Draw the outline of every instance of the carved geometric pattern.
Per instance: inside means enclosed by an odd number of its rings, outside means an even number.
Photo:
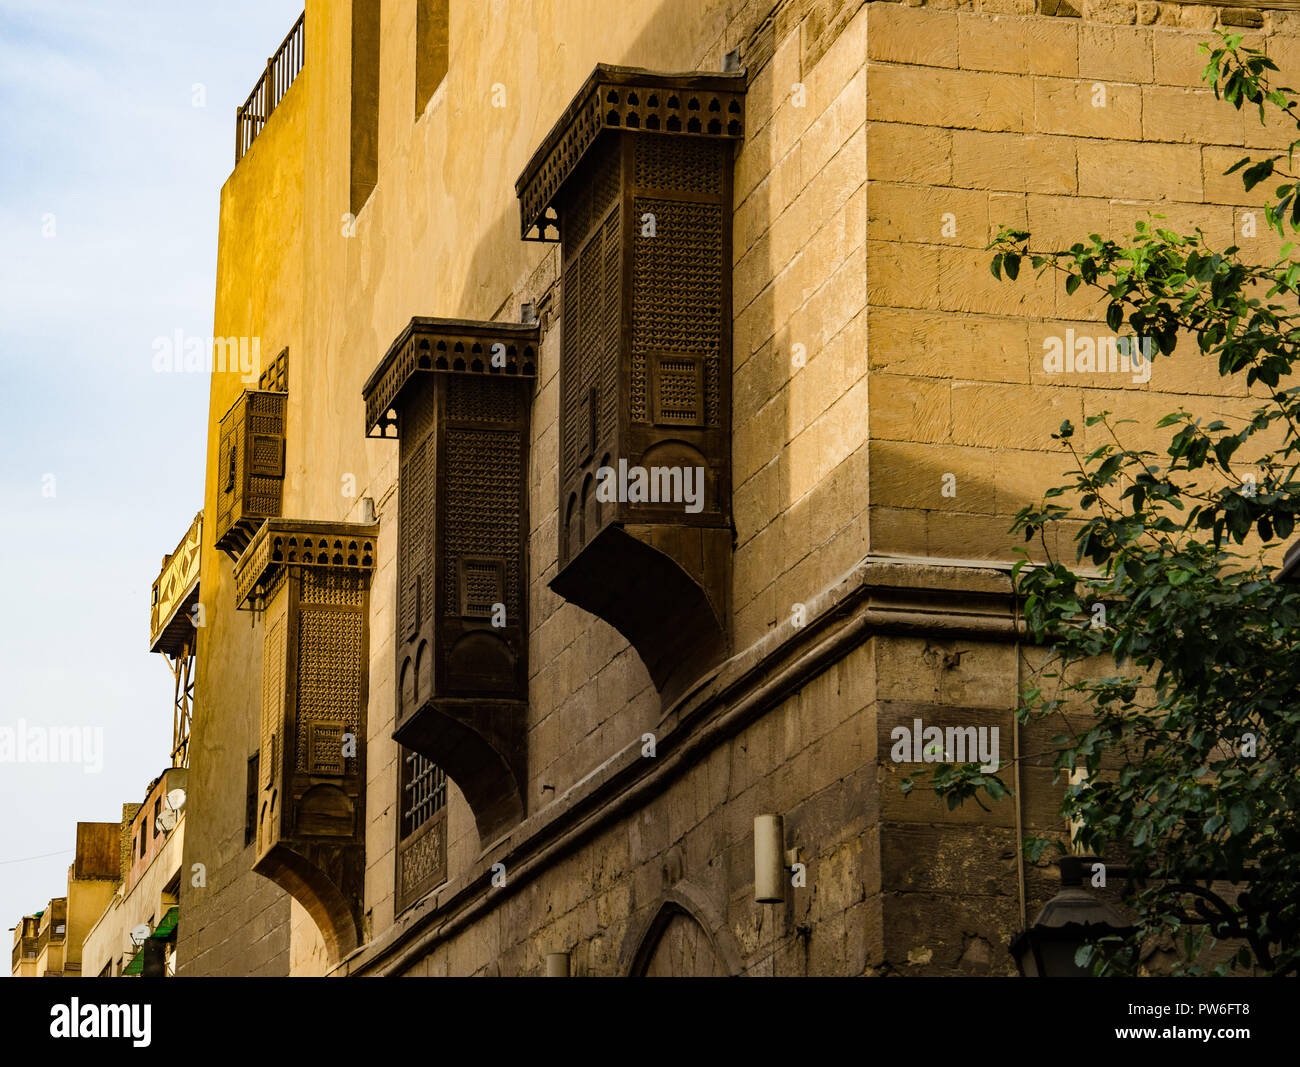
[[[368,650],[362,648],[363,614],[354,611],[302,610],[299,616],[297,679],[298,695],[295,769],[300,773],[309,773],[308,738],[310,724],[324,722],[340,723],[355,735],[359,733],[362,710],[358,699],[364,680]]]
[[[399,898],[403,904],[411,903],[445,879],[446,863],[445,845],[446,831],[445,820],[439,820],[438,824],[430,827],[428,831],[402,849],[400,855]]]
[[[427,566],[427,533],[432,495],[432,483],[426,472],[426,451],[433,443],[426,438],[418,444],[402,464],[399,495],[399,559],[398,563],[399,601],[399,635],[404,638],[411,634],[418,625],[421,614],[418,598],[421,577]]]
[[[554,128],[535,152],[515,185],[521,205],[521,236],[526,240],[556,240],[546,230],[555,226],[555,199],[567,180],[583,160],[601,132],[608,129],[681,135],[686,138],[740,139],[744,134],[744,74],[666,75],[599,64]]]
[[[307,723],[308,773],[314,776],[341,776],[344,772],[343,737],[345,731],[343,723],[335,721],[317,721]]]
[[[274,737],[281,721],[285,691],[285,617],[283,610],[266,628],[263,650],[263,694],[261,724],[261,772],[265,781],[274,782],[277,778],[279,768],[276,764],[274,748]]]
[[[602,237],[604,248],[604,291],[602,300],[603,326],[601,342],[599,437],[606,440],[616,427],[619,394],[618,376],[621,323],[621,248],[620,231],[621,213],[616,209],[605,222]]]
[[[367,580],[363,572],[312,568],[304,573],[300,601],[306,603],[327,606],[361,608],[366,604]]]
[[[562,391],[563,466],[566,478],[572,475],[578,464],[590,455],[597,441],[605,439],[614,429],[617,417],[621,279],[620,268],[620,211],[615,207],[579,254],[570,259],[564,273],[564,310]],[[589,397],[595,389],[594,420]],[[592,439],[590,429],[596,429],[596,440]]]
[[[460,561],[460,615],[468,617],[491,617],[495,604],[504,602],[502,584],[504,560],[499,558],[487,559],[462,557]]]
[[[702,421],[699,361],[692,356],[660,355],[657,360],[655,379],[655,407],[654,420],[656,424],[697,425]]]
[[[582,386],[582,374],[580,350],[576,342],[577,325],[583,295],[580,288],[578,264],[576,259],[564,268],[562,280],[562,318],[566,325],[562,335],[562,399],[560,415],[561,421],[561,465],[562,479],[568,481],[577,469],[577,459],[579,426],[575,415]]]
[[[596,239],[589,242],[581,254],[579,262],[580,279],[579,284],[582,300],[577,322],[576,339],[580,356],[581,380],[576,384],[579,403],[577,437],[580,462],[590,456],[595,444],[590,433],[592,409],[590,401],[591,391],[595,388],[598,399],[600,391],[599,374],[603,363],[600,350],[603,320],[601,304],[604,292],[602,277],[603,263],[601,241]]]
[[[499,387],[493,382],[466,377],[450,383],[448,399],[448,418],[458,421],[493,422],[516,422],[520,419],[521,396],[518,390]]]
[[[457,578],[461,556],[487,556],[504,558],[506,566],[506,601],[508,617],[518,616],[520,519],[519,506],[519,487],[523,472],[522,435],[516,431],[479,430],[456,427],[448,430],[445,440],[446,500],[444,512],[447,526],[443,539],[446,576],[444,602],[446,612],[455,616],[460,610],[460,596]]]
[[[705,425],[719,426],[719,360],[723,327],[718,286],[724,263],[722,208],[718,205],[637,197],[635,209],[638,217],[647,211],[655,215],[657,236],[635,238],[633,261],[634,293],[632,353],[634,385],[646,371],[650,351],[657,348],[699,354],[704,363]],[[633,388],[632,421],[649,422],[644,388],[639,393]]]
[[[285,398],[281,395],[265,392],[251,391],[245,394],[248,400],[247,411],[248,432],[255,434],[261,433],[282,434],[285,414]]]
[[[283,478],[284,466],[283,438],[264,434],[253,434],[251,438],[250,458],[251,464],[251,473],[256,477]]]
[[[740,138],[743,134],[743,94],[734,92],[709,93],[667,91],[645,86],[627,85],[611,87],[604,90],[605,127],[610,128],[643,129],[648,132],[679,133],[717,137]]]
[[[642,190],[688,191],[694,193],[716,196],[722,188],[722,159],[712,143],[695,139],[657,137],[648,139],[638,144],[636,153],[635,178],[637,187]]]

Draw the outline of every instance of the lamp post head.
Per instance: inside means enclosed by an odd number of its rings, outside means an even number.
[[[1013,939],[1010,948],[1021,974],[1027,977],[1084,977],[1090,972],[1075,962],[1077,950],[1102,938],[1128,935],[1133,929],[1114,906],[1080,885],[1074,877],[1073,864],[1069,870],[1063,860],[1062,875],[1063,887],[1044,907],[1032,925]]]

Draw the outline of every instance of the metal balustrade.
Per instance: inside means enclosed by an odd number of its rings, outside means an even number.
[[[235,149],[235,163],[239,162],[263,128],[270,116],[302,69],[305,55],[304,11],[274,54],[268,59],[266,69],[243,105],[237,110]]]

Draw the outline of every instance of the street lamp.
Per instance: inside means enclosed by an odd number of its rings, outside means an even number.
[[[1085,872],[1103,861],[1093,856],[1065,856],[1059,862],[1062,890],[1048,902],[1032,926],[1018,934],[1009,948],[1023,977],[1086,976],[1089,971],[1074,964],[1077,949],[1105,938],[1128,939],[1135,931],[1115,908],[1083,887]],[[1199,881],[1227,880],[1230,876],[1222,873],[1196,872],[1185,875],[1187,882],[1166,881],[1166,889],[1191,898],[1195,905],[1193,914],[1180,907],[1175,913],[1184,924],[1205,926],[1217,940],[1238,939],[1246,941],[1261,971],[1271,973],[1275,966],[1267,939],[1260,936],[1260,909],[1248,891],[1239,892],[1234,907]],[[1105,864],[1108,877],[1127,879],[1137,877],[1127,866]],[[1258,871],[1249,869],[1239,872],[1232,880],[1251,881],[1258,877]]]
[[[1083,887],[1083,860],[1078,857],[1066,857],[1060,863],[1062,888],[1044,907],[1033,924],[1014,938],[1010,947],[1022,977],[1085,977],[1090,973],[1088,968],[1079,966],[1075,961],[1077,949],[1106,937],[1126,937],[1134,931],[1115,907]]]

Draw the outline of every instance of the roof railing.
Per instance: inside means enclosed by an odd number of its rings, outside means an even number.
[[[235,161],[237,165],[265,125],[270,116],[302,69],[305,53],[304,13],[298,19],[274,54],[268,59],[266,68],[244,104],[236,111]]]

